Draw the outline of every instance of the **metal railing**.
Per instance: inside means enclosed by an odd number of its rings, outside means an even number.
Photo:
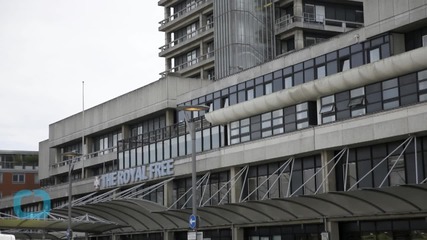
[[[196,9],[201,5],[207,2],[211,2],[213,0],[198,0],[200,1],[196,1],[191,4],[187,5],[185,8],[173,14],[167,18],[159,22],[160,25],[162,26],[174,20],[179,18],[184,15],[188,12],[190,12]]]
[[[186,62],[172,68],[160,73],[161,77],[165,77],[170,73],[178,72],[182,70],[197,64],[214,56],[214,51],[212,51],[208,53],[198,57],[197,58]]]
[[[213,28],[213,22],[210,23],[186,35],[172,41],[164,45],[159,48],[161,52],[162,52],[168,49],[185,42],[194,38],[200,34],[207,31],[208,30]]]
[[[286,15],[280,18],[276,19],[276,30],[288,28],[292,23],[299,22],[314,23],[325,26],[334,26],[343,28],[345,32],[347,28],[351,29],[361,27],[363,26],[363,23],[359,22],[346,21],[342,20],[324,18],[326,17],[323,15],[318,15],[304,12],[302,16],[296,16]]]
[[[86,155],[76,157],[72,159],[68,159],[51,165],[51,168],[57,168],[71,164],[72,161],[77,162],[84,160],[86,160],[110,153],[115,152],[117,152],[118,146],[114,146],[109,148],[100,150],[95,152],[92,152]]]

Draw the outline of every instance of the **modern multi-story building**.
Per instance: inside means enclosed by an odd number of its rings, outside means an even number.
[[[203,233],[203,239],[220,240],[348,239],[426,239],[427,233],[427,121],[427,0],[405,1],[374,0],[358,1],[267,1],[185,1],[161,0],[158,5],[165,7],[165,20],[160,22],[160,30],[166,33],[166,44],[159,55],[166,58],[166,68],[162,78],[148,85],[50,125],[48,139],[40,143],[40,179],[52,202],[52,213],[66,215],[70,179],[73,187],[73,231],[88,233],[91,239],[187,239],[192,203],[192,151],[196,152],[196,194],[198,231]],[[209,106],[209,111],[185,112],[177,109],[194,105]],[[6,199],[1,207],[3,213],[13,214],[11,199]],[[54,224],[44,227],[48,231],[66,230],[65,225]],[[195,144],[193,149],[186,116],[195,131]],[[40,203],[26,201],[22,209],[40,207]],[[70,158],[69,153],[74,151],[83,155]],[[97,219],[93,224],[82,219]]]
[[[38,151],[18,151],[0,150],[0,198],[8,197],[12,196],[17,192],[24,189],[29,190],[36,189],[40,188],[38,173]]]

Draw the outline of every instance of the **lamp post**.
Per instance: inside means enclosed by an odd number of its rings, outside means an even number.
[[[75,163],[76,157],[81,156],[81,154],[75,151],[71,151],[73,152],[66,152],[62,155],[68,157],[72,157],[72,158],[69,163],[68,176],[68,215],[67,234],[67,238],[68,240],[72,239],[72,226],[71,228],[72,222],[71,220],[72,216],[72,187],[71,174]]]
[[[196,154],[195,131],[194,122],[189,119],[186,113],[191,112],[207,110],[209,109],[209,107],[204,105],[188,105],[186,106],[178,106],[177,109],[185,112],[184,116],[186,124],[190,128],[190,132],[192,144],[192,214],[196,219],[196,228],[195,226],[196,229],[198,224],[197,221],[198,221],[197,216],[196,195]]]

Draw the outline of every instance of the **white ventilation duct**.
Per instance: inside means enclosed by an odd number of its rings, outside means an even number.
[[[286,89],[264,96],[214,111],[205,114],[206,119],[213,124],[223,124],[266,112],[275,110],[307,101],[313,100],[317,100],[319,97],[363,86],[413,72],[425,69],[427,68],[427,47],[423,47],[368,64],[316,80]]]

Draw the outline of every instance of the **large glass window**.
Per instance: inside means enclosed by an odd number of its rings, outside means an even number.
[[[349,190],[352,186],[352,190],[364,187],[378,187],[395,186],[416,183],[415,174],[417,168],[418,170],[419,182],[426,177],[426,169],[424,169],[424,162],[427,157],[427,137],[417,137],[417,148],[418,154],[417,161],[415,164],[415,150],[414,141],[410,142],[405,151],[402,153],[405,147],[404,141],[392,142],[349,149],[348,157],[348,164],[346,164],[346,159],[341,159],[341,161],[337,166],[336,170],[337,178],[337,186],[338,190],[344,190],[344,183],[346,183],[345,189]],[[359,181],[358,186],[354,185]],[[394,154],[389,156],[392,152]]]

